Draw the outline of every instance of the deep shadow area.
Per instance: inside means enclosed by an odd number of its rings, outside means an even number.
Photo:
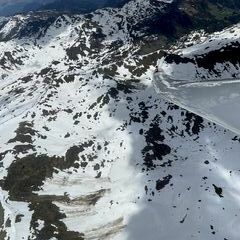
[[[233,134],[215,125],[204,120],[200,117],[163,100],[160,95],[157,95],[151,86],[144,89],[132,88],[124,92],[116,86],[115,92],[118,92],[109,100],[109,109],[119,108],[112,116],[125,124],[118,130],[130,132],[132,141],[131,147],[133,153],[130,159],[130,164],[142,174],[142,188],[145,194],[138,199],[136,203],[142,209],[131,217],[126,228],[129,240],[138,240],[178,239],[182,240],[191,239],[194,235],[200,239],[238,239],[228,223],[224,229],[221,228],[221,220],[224,216],[224,221],[231,221],[238,209],[236,199],[230,192],[231,186],[224,179],[223,175],[219,173],[219,169],[224,165],[227,172],[226,156],[233,156],[229,160],[234,162],[237,156],[231,153],[232,146],[237,149],[238,145],[232,141]],[[143,157],[136,159],[140,152]],[[234,210],[230,207],[234,201]]]

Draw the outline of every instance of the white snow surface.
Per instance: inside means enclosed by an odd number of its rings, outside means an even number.
[[[200,118],[164,100],[156,92],[151,82],[153,66],[149,66],[139,78],[128,69],[139,64],[133,53],[138,48],[132,44],[123,15],[114,13],[115,10],[103,10],[96,13],[90,21],[80,16],[72,18],[65,16],[59,17],[41,38],[15,39],[0,43],[1,59],[6,58],[1,70],[0,91],[0,149],[2,160],[0,171],[0,179],[6,179],[10,171],[10,167],[30,155],[66,158],[66,153],[72,148],[87,143],[91,145],[79,151],[73,165],[66,167],[56,166],[54,172],[43,180],[43,184],[33,191],[37,199],[54,196],[53,204],[66,216],[61,220],[68,230],[83,233],[85,239],[145,240],[172,239],[184,240],[197,239],[225,239],[238,240],[240,236],[239,231],[240,190],[239,139],[233,133]],[[0,199],[4,212],[4,229],[7,240],[34,239],[44,228],[44,219],[37,219],[38,226],[34,227],[31,221],[34,217],[33,197],[14,200],[8,188],[1,191]],[[34,132],[22,133],[28,140],[16,138],[20,124],[26,124]],[[94,34],[98,34],[99,28],[106,36],[95,48],[93,38]],[[21,59],[20,63],[11,61],[6,53],[10,51],[13,59]],[[123,61],[118,61],[117,54],[125,56]],[[20,223],[15,221],[18,214],[22,215]],[[26,150],[19,150],[18,146],[25,146]],[[119,41],[125,41],[119,48]],[[140,80],[132,83],[131,79]],[[121,30],[118,24],[122,21]],[[50,239],[58,239],[55,235]]]
[[[154,80],[157,91],[166,99],[207,119],[223,126],[239,135],[240,133],[239,115],[240,107],[240,97],[239,93],[240,87],[240,79],[239,64],[237,61],[238,56],[235,56],[236,63],[230,61],[234,58],[234,52],[238,51],[240,32],[240,24],[220,32],[215,33],[207,37],[201,42],[190,47],[179,49],[174,52],[179,57],[187,62],[169,61],[163,58],[159,62],[159,66],[160,72],[154,74]],[[214,57],[217,57],[216,62],[211,66]],[[210,68],[205,64],[208,60]],[[230,54],[226,52],[232,51]],[[226,60],[222,60],[225,56]],[[227,53],[224,56],[224,51]]]

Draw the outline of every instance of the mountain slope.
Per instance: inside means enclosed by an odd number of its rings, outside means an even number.
[[[11,16],[17,14],[22,14],[27,13],[32,11],[47,10],[55,10],[63,12],[68,12],[82,14],[91,12],[97,9],[109,7],[121,7],[126,3],[130,1],[128,0],[100,0],[96,1],[90,0],[86,1],[86,0],[77,1],[79,0],[44,0],[40,2],[35,0],[24,0],[12,1],[8,1],[2,0],[0,7],[0,16]]]
[[[160,20],[169,10],[171,1],[139,1],[133,1],[118,9],[103,9],[87,15],[76,15],[47,12],[40,12],[4,19],[1,29],[0,58],[1,71],[0,78],[0,132],[1,188],[0,199],[4,212],[3,235],[12,239],[61,239],[65,240],[82,239],[159,239],[159,235],[163,239],[238,239],[238,208],[239,186],[235,184],[239,179],[238,163],[239,151],[239,140],[234,134],[164,100],[156,93],[152,83],[153,68],[169,46],[179,48],[185,43],[184,38],[176,43],[181,31],[169,38],[167,33],[152,32],[152,25],[147,25],[158,16]],[[238,39],[238,25],[229,30],[223,30]],[[208,52],[218,51],[219,45],[213,44]],[[208,33],[196,32],[202,37],[209,38]],[[186,32],[194,29],[192,23]],[[194,37],[187,44],[194,44]],[[211,74],[210,70],[206,68],[206,74]]]

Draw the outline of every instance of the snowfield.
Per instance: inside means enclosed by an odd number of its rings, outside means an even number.
[[[160,72],[154,73],[154,84],[157,90],[164,98],[209,120],[215,122],[239,135],[240,133],[239,115],[240,107],[240,97],[239,92],[240,88],[239,61],[239,48],[240,24],[220,32],[214,33],[198,43],[186,48],[174,51],[164,58],[159,61],[159,66]]]
[[[0,164],[0,199],[4,215],[1,236],[6,239],[72,240],[77,239],[145,240],[172,239],[184,240],[197,239],[238,240],[240,223],[240,166],[239,162],[240,150],[239,146],[240,138],[233,133],[169,102],[156,92],[152,82],[154,61],[147,60],[152,54],[138,55],[141,45],[135,43],[130,28],[126,14],[130,8],[133,15],[137,12],[130,4],[119,10],[102,10],[88,16],[74,16],[62,15],[55,18],[47,28],[42,27],[36,32],[31,32],[31,14],[25,19],[19,16],[9,20],[0,32],[1,37],[6,39],[0,43]],[[24,22],[21,32],[13,30],[17,18]],[[21,37],[25,24],[32,34],[30,38]],[[173,58],[172,62],[179,72],[186,69],[184,64],[175,64]],[[230,38],[237,39],[232,30],[225,30]],[[172,1],[165,1],[158,6],[159,11]],[[146,0],[146,9],[151,10],[151,3]],[[165,63],[166,69],[172,67],[170,61]],[[139,19],[149,12],[139,12]],[[208,47],[214,52],[215,43]],[[208,70],[204,70],[199,74],[207,74]],[[182,50],[183,55],[189,50]],[[238,25],[233,28],[238,30]]]

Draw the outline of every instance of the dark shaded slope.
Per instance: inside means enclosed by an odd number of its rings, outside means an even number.
[[[232,24],[234,24],[240,21],[240,2],[236,0],[228,1],[221,0],[217,1],[211,0],[204,0],[200,1],[192,0],[176,0],[171,4],[165,5],[165,9],[164,12],[158,12],[151,18],[147,18],[143,21],[138,23],[133,29],[138,30],[144,29],[145,35],[154,34],[163,35],[167,37],[167,38],[176,39],[187,33],[190,31],[195,30],[204,29],[208,32],[212,32],[220,30]],[[159,5],[159,2],[152,0],[151,2],[153,6]]]
[[[88,13],[101,8],[108,7],[121,7],[126,3],[130,1],[131,0],[120,0],[116,1],[110,0],[97,0],[99,1],[91,0],[81,0],[83,1],[75,0],[57,0],[53,2],[45,5],[40,8],[40,10],[52,10],[63,11],[67,11],[75,13]]]

